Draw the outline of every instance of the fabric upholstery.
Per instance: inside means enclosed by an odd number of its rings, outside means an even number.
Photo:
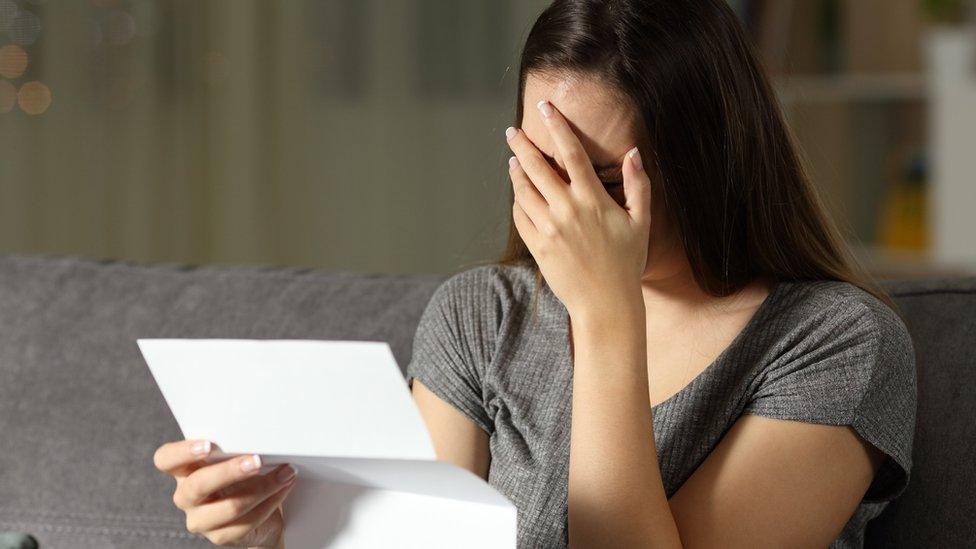
[[[59,258],[0,257],[0,460],[0,531],[33,533],[43,547],[213,547],[205,539],[185,532],[183,514],[172,505],[173,481],[152,467],[152,453],[160,443],[182,437],[134,342],[139,337],[286,338],[388,340],[402,369],[408,361],[412,337],[420,313],[440,279],[367,276],[277,269],[148,267]]]

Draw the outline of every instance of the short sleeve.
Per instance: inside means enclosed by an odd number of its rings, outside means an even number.
[[[884,453],[886,457],[863,499],[867,502],[892,500],[903,492],[909,480],[916,415],[916,371],[913,345],[906,326],[893,310],[865,292],[860,299],[842,299],[804,320],[794,318],[794,333],[803,333],[775,364],[763,373],[761,382],[742,412],[775,418],[836,425],[850,425],[865,440]]]
[[[493,352],[497,326],[495,301],[492,289],[492,268],[478,267],[450,277],[435,290],[421,317],[414,338],[412,355],[406,369],[406,380],[411,389],[414,378],[418,379],[436,395],[463,413],[489,434],[493,431],[493,423],[487,411],[487,394],[485,388],[485,373]]]

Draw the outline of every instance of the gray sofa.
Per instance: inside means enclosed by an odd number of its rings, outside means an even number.
[[[289,269],[150,266],[41,257],[0,257],[0,531],[30,532],[43,547],[209,547],[208,541],[185,532],[182,514],[171,505],[172,481],[152,468],[152,453],[160,443],[181,436],[135,345],[138,337],[294,338],[388,340],[401,367],[408,362],[414,329],[426,302],[443,277],[374,276]],[[912,330],[918,357],[919,409],[913,472],[907,492],[869,525],[867,545],[891,547],[976,546],[976,278],[888,283]]]

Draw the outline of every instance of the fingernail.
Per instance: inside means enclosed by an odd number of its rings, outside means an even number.
[[[512,139],[517,133],[517,131],[514,127],[511,127],[507,128],[505,133],[508,140]]]
[[[288,465],[278,471],[275,475],[275,479],[279,484],[284,484],[294,478],[296,474],[296,470],[292,466]]]
[[[241,470],[245,472],[250,472],[259,469],[261,466],[261,460],[259,456],[255,454],[241,462]]]
[[[205,455],[209,453],[211,448],[211,444],[210,441],[196,441],[191,447],[191,452],[195,455]]]
[[[508,161],[510,168],[515,168],[519,164],[516,156],[511,156]]]
[[[639,170],[643,170],[643,167],[641,157],[639,151],[636,146],[629,154],[635,167]]]
[[[537,107],[541,113],[544,118],[549,118],[552,113],[552,108],[549,102],[545,100],[541,100],[537,103]]]

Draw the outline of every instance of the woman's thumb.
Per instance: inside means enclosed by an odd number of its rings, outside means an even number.
[[[650,179],[644,167],[638,147],[634,147],[627,153],[623,168],[623,186],[625,201],[624,207],[636,221],[644,222],[649,220],[651,192],[650,185]]]

